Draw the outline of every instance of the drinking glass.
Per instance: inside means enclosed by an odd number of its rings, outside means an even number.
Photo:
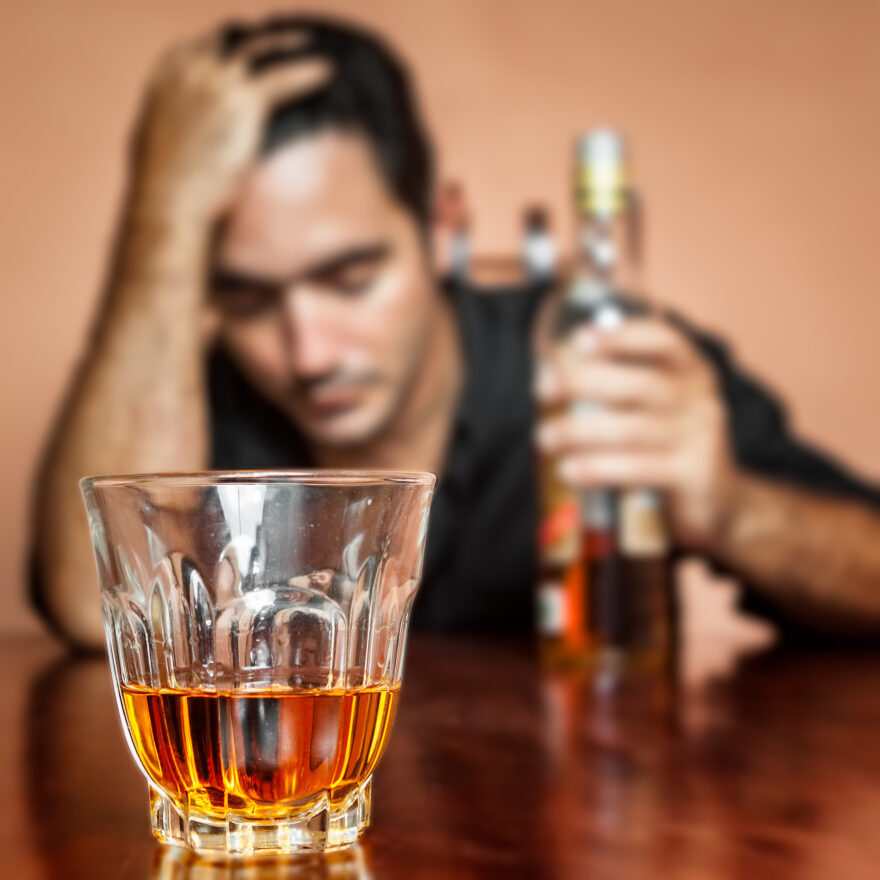
[[[408,623],[421,572],[434,475],[423,473],[302,471],[294,472],[241,472],[93,477],[81,481],[97,563],[109,658],[127,743],[149,784],[152,830],[158,840],[202,852],[247,855],[336,850],[354,843],[370,821],[371,776],[388,740],[399,698]]]

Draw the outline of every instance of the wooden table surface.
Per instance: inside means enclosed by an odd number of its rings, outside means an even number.
[[[373,827],[362,844],[341,859],[210,866],[154,844],[148,829],[146,787],[124,745],[105,661],[70,658],[48,640],[7,641],[0,646],[2,717],[0,725],[0,862],[3,878],[120,878],[184,880],[329,877],[338,878],[717,878],[841,880],[880,877],[880,653],[732,649],[723,657],[715,644],[702,671],[691,667],[676,694],[609,701],[579,681],[541,675],[528,644],[415,636],[411,642],[400,710],[388,750],[375,776]]]

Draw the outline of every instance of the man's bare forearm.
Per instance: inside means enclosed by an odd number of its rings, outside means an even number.
[[[278,34],[226,53],[217,53],[218,33],[173,48],[161,58],[146,93],[132,141],[131,192],[108,294],[87,356],[74,383],[52,439],[39,482],[35,536],[45,609],[68,639],[88,647],[101,643],[101,628],[90,539],[76,483],[84,474],[199,469],[207,462],[206,407],[201,339],[202,301],[210,235],[260,154],[266,122],[275,106],[312,91],[328,79],[331,69],[322,58],[303,59],[256,73],[254,61],[276,47],[286,53],[307,41],[308,34]]]
[[[35,536],[42,603],[58,630],[69,640],[83,647],[97,647],[102,641],[101,619],[89,533],[77,482],[83,476],[93,474],[202,469],[207,463],[206,407],[201,338],[202,301],[208,240],[203,224],[146,214],[134,200],[124,221],[109,286],[87,355],[79,370],[53,434],[38,487]]]
[[[739,476],[729,514],[710,552],[795,622],[828,634],[880,636],[880,515],[861,504],[802,491],[750,475]]]

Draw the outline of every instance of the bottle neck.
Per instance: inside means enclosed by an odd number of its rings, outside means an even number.
[[[613,210],[595,210],[581,203],[576,217],[573,272],[576,279],[613,291],[634,294],[639,288],[640,227],[636,201],[629,191],[625,197],[618,200],[618,206]]]

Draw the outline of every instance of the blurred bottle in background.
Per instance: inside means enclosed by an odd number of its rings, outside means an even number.
[[[546,208],[540,205],[531,205],[525,211],[523,224],[522,253],[523,270],[526,278],[533,283],[550,283],[556,276],[558,259],[556,242],[551,232],[549,216]]]
[[[469,278],[471,266],[471,215],[464,189],[461,184],[455,181],[448,181],[439,188],[435,204],[433,228],[433,250],[438,276],[446,282],[465,282]]]
[[[574,492],[559,481],[554,458],[543,456],[540,465],[541,518],[538,537],[540,570],[537,592],[537,622],[542,656],[551,667],[590,667],[606,682],[631,673],[669,671],[672,667],[676,649],[676,622],[672,577],[662,496],[649,489],[618,491],[613,488]],[[555,349],[565,355],[564,343],[574,329],[588,323],[601,332],[611,332],[631,316],[647,311],[647,305],[637,296],[641,230],[638,203],[630,184],[625,142],[617,132],[597,129],[579,139],[576,166],[576,238],[570,276],[556,297],[553,314],[539,345],[539,356]],[[577,403],[578,408],[588,412],[595,404]]]

